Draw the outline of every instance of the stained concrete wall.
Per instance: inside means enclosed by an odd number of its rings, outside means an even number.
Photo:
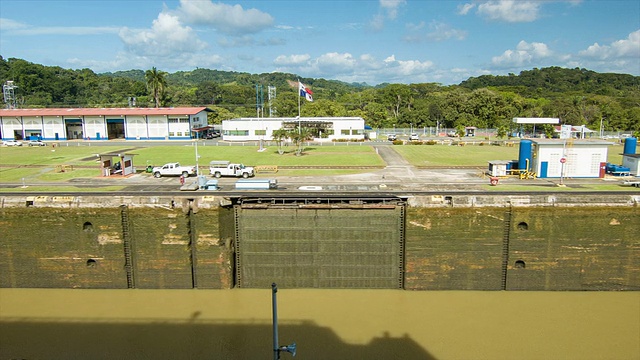
[[[461,196],[412,197],[406,198],[404,253],[404,288],[414,290],[640,290],[640,208],[635,197],[617,196],[606,206],[602,197],[582,197],[574,194],[567,197],[533,196],[493,196],[493,207],[489,195]],[[111,288],[234,288],[234,257],[235,219],[228,199],[213,196],[185,197],[46,197],[8,197],[0,199],[0,287]],[[130,247],[129,260],[126,254],[127,243]]]

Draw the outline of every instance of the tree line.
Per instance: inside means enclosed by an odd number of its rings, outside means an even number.
[[[0,82],[12,80],[17,87],[15,93],[18,107],[100,107],[207,106],[213,110],[208,120],[212,125],[231,118],[264,116],[293,117],[298,115],[298,89],[290,85],[290,81],[301,81],[313,90],[314,102],[301,102],[301,116],[358,116],[365,119],[366,124],[374,128],[432,127],[457,128],[468,126],[499,129],[510,128],[514,117],[559,117],[562,124],[583,125],[597,131],[602,124],[603,131],[629,131],[640,132],[640,77],[622,74],[597,73],[586,69],[553,67],[523,71],[517,75],[472,77],[456,85],[445,86],[437,83],[395,84],[382,84],[375,86],[322,79],[300,78],[296,74],[278,73],[254,74],[204,69],[169,73],[153,68],[149,70],[134,70],[98,74],[89,69],[73,70],[35,64],[21,59],[0,57]],[[275,87],[275,98],[269,99],[269,86]]]

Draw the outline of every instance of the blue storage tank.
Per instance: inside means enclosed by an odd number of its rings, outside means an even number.
[[[637,139],[632,137],[630,137],[625,139],[624,145],[624,149],[623,154],[628,155],[632,155],[636,153]]]
[[[527,166],[527,159],[530,167],[531,162],[533,155],[533,142],[530,140],[520,140],[519,156],[518,169],[523,170],[529,170]]]

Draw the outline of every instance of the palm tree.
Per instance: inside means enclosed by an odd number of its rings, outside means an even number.
[[[303,154],[304,146],[304,141],[307,141],[313,138],[311,132],[308,128],[300,128],[298,129],[294,129],[291,131],[289,136],[296,147],[296,156],[300,156]]]
[[[289,131],[285,129],[281,128],[281,129],[274,130],[272,134],[272,138],[276,141],[278,148],[278,152],[280,155],[284,154],[284,146],[285,142],[289,137]]]
[[[166,87],[166,81],[165,77],[167,73],[162,71],[158,71],[154,66],[152,69],[145,72],[145,78],[147,83],[147,87],[150,91],[155,103],[155,107],[158,108],[160,105],[160,99],[163,94]]]

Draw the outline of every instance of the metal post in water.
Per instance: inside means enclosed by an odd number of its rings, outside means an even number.
[[[278,332],[277,315],[277,284],[272,282],[272,307],[273,329],[273,342],[274,360],[278,360],[279,358]]]
[[[291,353],[295,358],[296,352],[296,344],[295,342],[290,345],[280,347],[278,343],[278,334],[277,311],[277,300],[276,295],[277,291],[277,287],[276,283],[272,283],[272,302],[273,324],[273,342],[274,360],[280,360],[280,352],[283,351]]]

